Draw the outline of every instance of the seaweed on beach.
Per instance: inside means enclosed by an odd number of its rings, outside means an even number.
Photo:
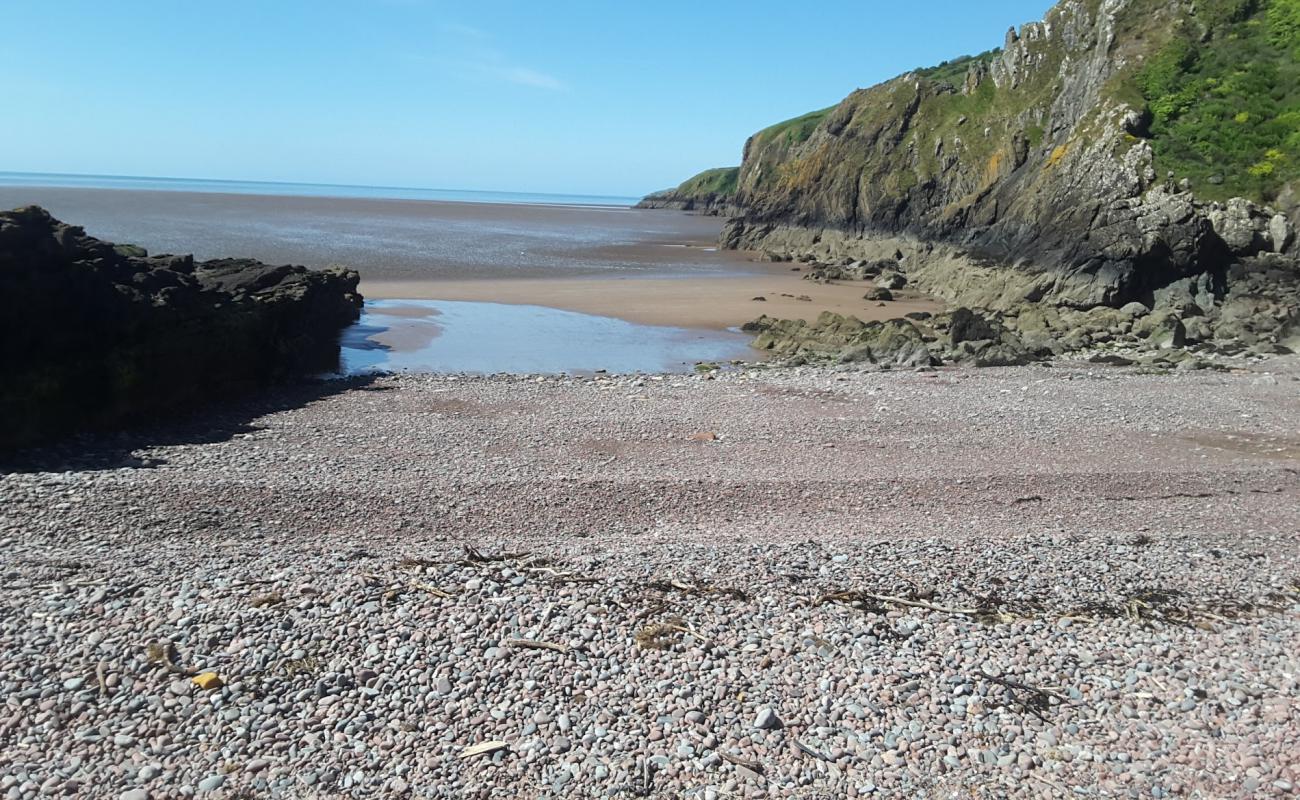
[[[649,624],[638,630],[634,636],[634,640],[638,646],[648,649],[667,650],[687,635],[703,641],[707,639],[691,628],[679,617],[670,617],[662,621]]]

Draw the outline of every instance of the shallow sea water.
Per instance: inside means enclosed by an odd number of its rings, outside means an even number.
[[[698,362],[721,362],[737,359],[753,360],[757,353],[748,347],[750,337],[738,332],[721,332],[636,324],[613,318],[536,306],[452,301],[380,300],[367,302],[360,320],[344,332],[341,342],[341,373],[358,374],[381,371],[560,374],[585,374],[603,370],[614,373],[690,372]]]

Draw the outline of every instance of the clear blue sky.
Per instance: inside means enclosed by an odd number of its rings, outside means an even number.
[[[852,91],[910,69],[1000,45],[1007,27],[1042,17],[1050,0],[964,0],[791,2],[702,0],[568,2],[564,0],[450,2],[412,0],[0,0],[0,170],[637,195],[676,183],[704,167],[737,164],[745,137],[770,123],[833,104]]]

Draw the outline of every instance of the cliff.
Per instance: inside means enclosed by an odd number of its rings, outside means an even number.
[[[70,431],[109,427],[200,404],[299,373],[337,368],[339,331],[359,317],[358,274],[349,270],[313,271],[294,266],[271,266],[249,260],[194,261],[190,256],[150,256],[139,247],[114,245],[86,235],[81,228],[61,223],[39,207],[0,213],[0,352],[7,373],[0,387],[0,447],[27,444]]]
[[[928,271],[914,258],[914,284],[955,300],[1004,309],[1042,298],[1076,308],[1156,301],[1156,292],[1181,281],[1206,302],[1220,288],[1230,263],[1241,257],[1293,249],[1296,185],[1300,167],[1300,96],[1297,62],[1300,4],[1295,0],[1200,0],[1063,0],[1040,21],[1008,33],[1003,48],[932,70],[915,71],[851,95],[837,106],[761,131],[746,142],[735,201],[747,211],[724,231],[725,245],[829,257],[880,255],[870,242],[898,238],[903,253],[940,245],[948,267]],[[1289,217],[1246,200],[1286,204]],[[1221,204],[1228,187],[1252,196]],[[963,266],[996,268],[993,272],[951,268],[953,258]]]
[[[669,209],[691,211],[714,216],[737,216],[743,212],[735,203],[739,167],[729,167],[706,170],[685,181],[676,188],[653,193],[642,199],[635,208],[650,209]]]

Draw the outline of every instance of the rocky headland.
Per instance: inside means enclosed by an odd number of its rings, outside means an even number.
[[[945,335],[942,317],[903,335],[907,346],[884,360],[922,360],[910,342],[919,335],[936,358],[1003,364],[1012,350],[1027,358],[1083,350],[1117,350],[1116,357],[1164,351],[1164,360],[1185,361],[1167,350],[1266,354],[1300,347],[1300,269],[1295,232],[1300,218],[1300,65],[1300,6],[1293,0],[1217,0],[1195,4],[1169,0],[1063,0],[1043,20],[1009,32],[1002,48],[904,75],[850,95],[839,105],[767,128],[748,139],[730,203],[740,209],[721,235],[723,245],[812,264],[808,278],[908,287],[975,311],[996,335],[982,341]],[[815,322],[759,320],[760,346],[813,356],[861,358],[866,342],[848,334],[853,322],[824,318]],[[917,320],[902,320],[884,335],[891,337]]]
[[[653,193],[642,199],[635,208],[648,209],[668,209],[694,212],[711,216],[734,217],[744,212],[735,202],[739,167],[708,169],[685,181],[677,187]]]
[[[33,206],[0,213],[0,349],[7,375],[0,387],[0,448],[28,444],[71,431],[110,427],[226,397],[299,373],[336,367],[339,330],[357,319],[362,302],[356,272],[342,269],[315,271],[296,266],[272,266],[244,258],[196,262],[191,256],[149,255],[140,247],[103,242]]]

